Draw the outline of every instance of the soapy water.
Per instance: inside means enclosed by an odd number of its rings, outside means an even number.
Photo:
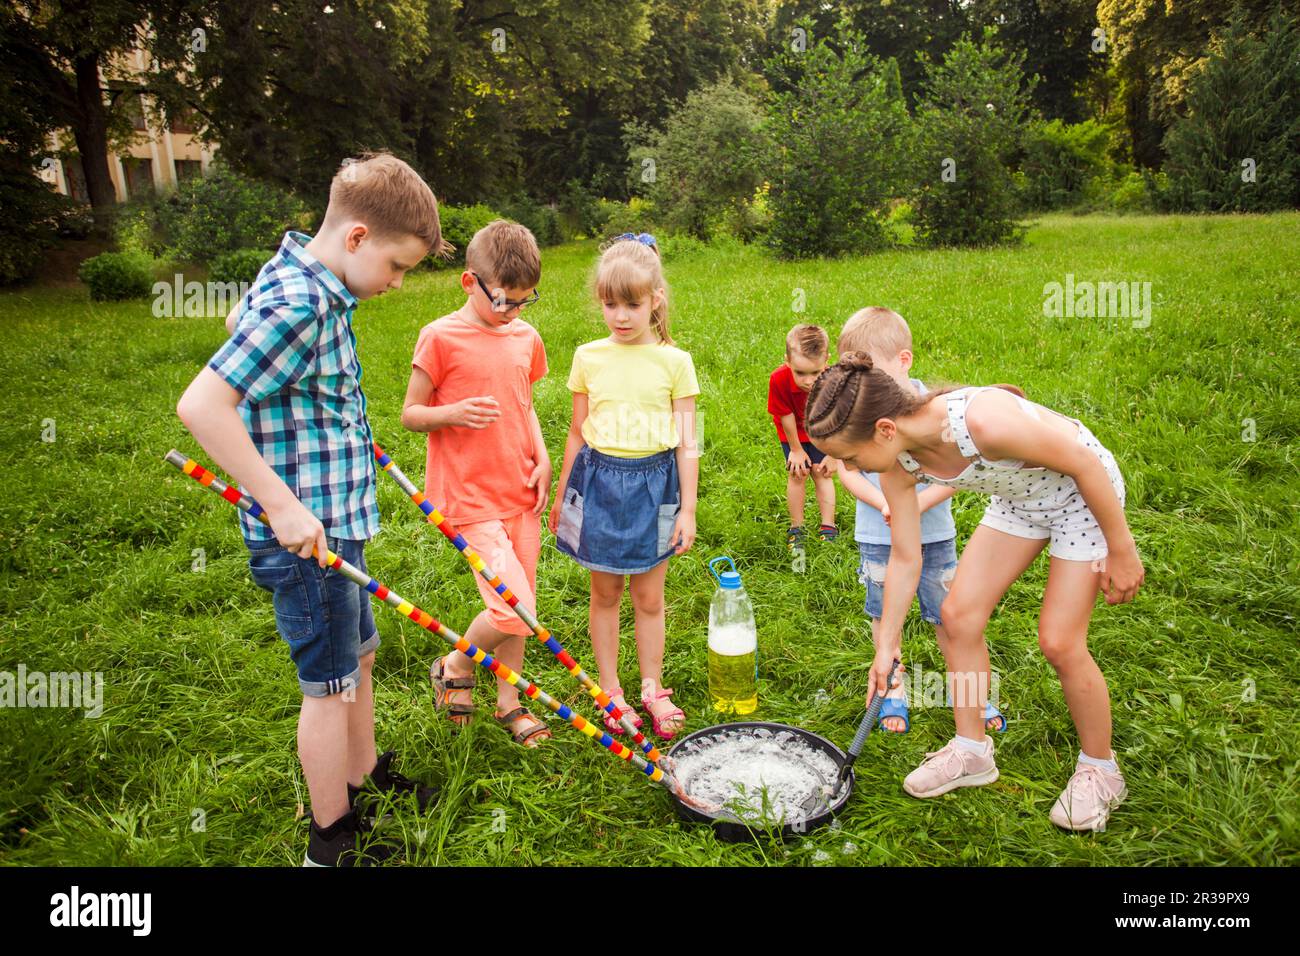
[[[749,728],[684,742],[671,759],[671,771],[686,802],[711,813],[724,812],[742,821],[762,825],[782,825],[806,818],[810,807],[830,802],[840,767],[830,754],[809,744],[803,737],[789,731],[773,731],[767,728]]]

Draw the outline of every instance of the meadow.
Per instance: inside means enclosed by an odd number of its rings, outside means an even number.
[[[1297,537],[1300,328],[1300,214],[1214,217],[1043,217],[1019,247],[977,251],[900,251],[846,260],[784,263],[737,244],[669,253],[673,335],[697,363],[703,436],[697,544],[668,571],[666,677],[693,730],[721,721],[708,709],[705,632],[713,583],[706,560],[733,556],[757,609],[761,719],[797,724],[847,746],[861,711],[870,656],[849,496],[840,489],[837,542],[809,541],[804,571],[794,571],[785,543],[784,477],[765,395],[786,331],[796,320],[820,323],[834,336],[849,313],[870,303],[893,306],[913,324],[917,375],[929,382],[1017,382],[1034,400],[1082,419],[1117,456],[1128,485],[1128,517],[1148,572],[1135,604],[1097,609],[1089,643],[1111,686],[1117,754],[1131,793],[1102,834],[1065,834],[1046,815],[1072,770],[1078,746],[1055,675],[1037,648],[1036,619],[1047,563],[1044,557],[1012,588],[987,631],[1009,730],[996,738],[1000,781],[921,802],[903,793],[901,778],[953,734],[950,711],[913,708],[910,734],[873,734],[858,764],[857,792],[836,825],[790,843],[720,844],[709,829],[679,821],[666,793],[552,716],[554,739],[528,753],[491,722],[488,681],[480,679],[477,721],[462,731],[433,711],[427,673],[440,642],[387,608],[377,608],[376,705],[379,749],[397,749],[400,772],[439,783],[443,795],[428,817],[400,811],[391,823],[413,865],[1294,865],[1299,857],[1296,633],[1300,594]],[[211,466],[173,412],[182,389],[225,338],[220,317],[155,319],[147,302],[91,304],[84,289],[34,287],[0,294],[3,430],[0,434],[0,671],[103,673],[103,715],[66,708],[0,708],[0,862],[12,865],[298,865],[306,848],[305,789],[294,750],[299,691],[266,594],[250,583],[234,510],[161,461],[173,446]],[[400,292],[360,305],[356,325],[374,436],[416,482],[423,478],[423,436],[403,431],[398,417],[418,328],[460,304],[454,272],[411,275]],[[374,576],[461,631],[480,607],[470,568],[385,475],[378,476],[383,529],[366,552]],[[588,286],[596,246],[588,241],[544,250],[540,302],[525,314],[544,336],[552,370],[534,391],[557,472],[571,405],[565,383],[573,348],[605,333]],[[592,673],[584,571],[558,552],[547,533],[539,571],[539,617]],[[1151,282],[1151,320],[1044,316],[1045,285],[1077,281]],[[549,692],[593,716],[584,692],[535,641],[523,669]],[[904,644],[910,667],[942,670],[942,659],[914,609]],[[981,518],[983,498],[959,494],[953,504],[961,545]],[[637,687],[630,605],[624,603],[623,684]]]

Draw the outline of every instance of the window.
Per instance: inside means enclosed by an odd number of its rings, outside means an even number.
[[[171,132],[176,133],[189,134],[195,132],[195,124],[196,116],[193,110],[188,108],[177,111],[170,119],[169,126]]]
[[[153,169],[151,159],[143,159],[131,157],[123,157],[122,163],[126,176],[127,195],[128,199],[151,195],[154,191]]]
[[[89,197],[83,165],[79,157],[74,156],[63,159],[63,166],[69,196],[78,202],[89,203]]]
[[[190,160],[178,159],[174,161],[176,181],[181,183],[191,179],[201,178],[202,174],[202,163],[198,160]]]
[[[144,113],[142,96],[138,94],[127,92],[125,96],[123,107],[125,113],[131,121],[134,131],[147,131],[147,126]]]

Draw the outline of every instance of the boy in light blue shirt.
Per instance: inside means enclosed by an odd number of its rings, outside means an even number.
[[[922,619],[934,625],[941,651],[947,640],[940,612],[957,568],[956,534],[949,501],[955,490],[920,482],[916,487],[921,514],[922,572],[917,589]],[[866,587],[865,610],[872,623],[873,641],[880,625],[886,570],[890,554],[889,507],[880,488],[879,474],[850,470],[839,462],[838,473],[841,483],[857,499],[855,532],[860,554],[859,579]],[[908,376],[913,361],[912,338],[907,322],[894,311],[881,307],[867,307],[850,316],[839,337],[836,348],[840,357],[853,351],[869,353],[875,366],[887,372],[900,386],[923,395],[928,391],[922,381]],[[901,683],[887,695],[877,724],[886,731],[903,733],[910,727],[907,694]],[[989,730],[1005,729],[1005,717],[990,703],[985,715]]]

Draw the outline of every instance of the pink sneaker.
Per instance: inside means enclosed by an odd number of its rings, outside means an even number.
[[[906,777],[903,784],[905,791],[917,798],[935,797],[960,787],[984,785],[996,781],[999,775],[994,760],[994,749],[991,739],[986,737],[986,752],[982,754],[974,753],[960,748],[954,738],[937,752],[927,752],[926,758],[919,767]]]
[[[1081,764],[1052,808],[1050,818],[1053,823],[1064,829],[1104,831],[1111,810],[1126,798],[1127,792],[1124,776],[1091,765]]]

